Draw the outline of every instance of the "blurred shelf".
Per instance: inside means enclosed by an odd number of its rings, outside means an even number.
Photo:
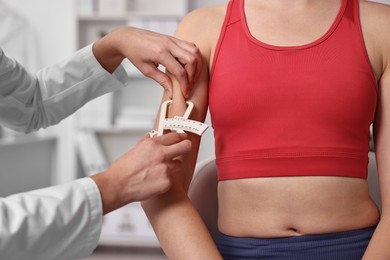
[[[135,126],[115,126],[99,127],[95,127],[81,128],[78,130],[83,131],[88,131],[97,133],[108,134],[124,134],[138,132],[144,132],[146,133],[152,130],[150,127],[148,127],[133,125]]]
[[[114,235],[112,236],[104,236],[100,238],[98,242],[99,246],[117,246],[130,247],[128,246],[135,247],[160,247],[159,241],[155,238],[147,237],[135,237],[125,236],[121,237],[120,235]]]
[[[100,13],[82,14],[78,14],[78,20],[81,22],[99,22],[104,21],[102,22],[113,21],[119,21],[117,22],[130,20],[135,18],[138,19],[142,19],[146,20],[150,19],[157,20],[167,20],[178,19],[178,20],[182,18],[182,15],[176,14],[172,14],[158,13],[150,11],[149,12],[145,11],[146,12],[129,12],[121,14],[108,14]]]
[[[39,136],[32,134],[34,135],[18,135],[14,137],[6,138],[0,138],[0,147],[7,147],[15,145],[31,144],[57,140],[57,136],[53,135],[47,136]]]
[[[146,216],[139,202],[133,202],[104,216],[104,218],[101,235],[99,241],[99,245],[103,246],[146,247],[161,247],[151,225]]]

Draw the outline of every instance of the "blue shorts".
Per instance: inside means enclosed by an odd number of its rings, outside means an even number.
[[[362,257],[375,230],[375,227],[362,229],[328,234],[298,236],[282,238],[248,238],[234,237],[222,234],[218,237],[217,242],[218,249],[225,260],[250,259],[300,260],[360,260]]]

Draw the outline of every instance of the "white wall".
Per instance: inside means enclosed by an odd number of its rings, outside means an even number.
[[[386,4],[390,5],[390,0],[370,0],[372,1]]]
[[[38,37],[38,41],[41,51],[40,63],[43,66],[47,66],[65,58],[74,52],[76,44],[75,35],[75,24],[74,1],[66,0],[33,0],[2,0],[8,5],[25,17],[31,24]]]
[[[12,0],[1,0],[26,19],[27,19],[37,36],[37,50],[39,59],[38,63],[40,68],[48,66],[58,62],[64,59],[73,53],[76,49],[76,34],[75,1],[71,0]],[[73,121],[72,117],[65,120],[58,125],[50,128],[47,132],[59,133],[59,137],[57,144],[58,159],[57,164],[57,169],[53,178],[53,183],[62,183],[73,179],[76,173],[75,169],[75,157],[73,143],[68,141],[73,139],[72,135]]]
[[[199,8],[200,7],[213,5],[217,4],[224,3],[228,2],[228,0],[190,0],[190,5],[189,5],[191,9]],[[390,0],[371,0],[371,1],[383,3],[388,4],[390,5]]]

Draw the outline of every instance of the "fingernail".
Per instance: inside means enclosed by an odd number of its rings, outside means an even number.
[[[172,93],[170,89],[166,89],[166,92],[169,98],[171,98],[172,97]]]
[[[190,93],[191,93],[190,89],[187,89],[185,95],[186,98],[189,98],[190,97]]]

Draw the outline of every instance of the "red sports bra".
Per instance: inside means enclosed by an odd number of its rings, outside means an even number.
[[[246,23],[244,11],[244,0],[231,0],[228,5],[227,12],[215,53],[210,81],[209,102],[216,147],[216,160],[220,180],[245,178],[292,176],[341,176],[361,178],[367,178],[367,174],[370,126],[374,119],[377,99],[377,83],[371,67],[365,47],[359,21],[358,0],[343,0],[338,14],[329,30],[318,40],[301,46],[287,47],[272,46],[255,39],[250,33]]]

